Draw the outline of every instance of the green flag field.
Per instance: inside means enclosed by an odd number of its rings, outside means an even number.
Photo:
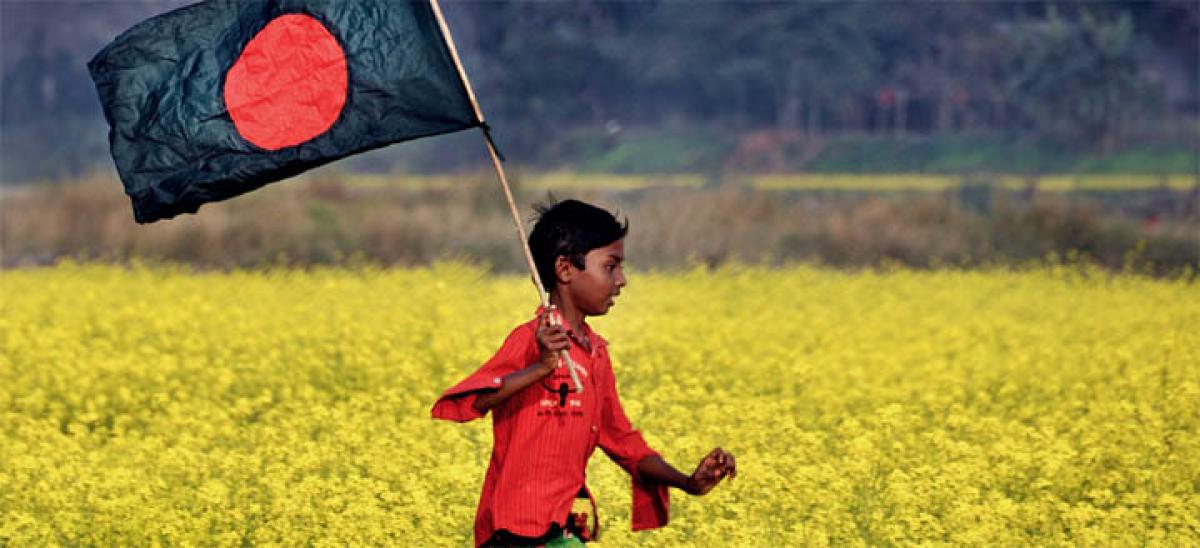
[[[842,271],[805,266],[634,271],[609,315],[588,321],[609,340],[620,396],[632,422],[667,460],[689,473],[706,451],[717,445],[737,455],[739,476],[703,498],[672,492],[671,521],[664,529],[631,533],[629,477],[598,450],[588,465],[589,483],[599,502],[602,546],[898,545],[1200,545],[1200,290],[1193,276],[1153,278],[1062,263],[1023,269],[911,270],[900,268]],[[425,268],[328,267],[205,271],[167,264],[116,266],[65,262],[49,267],[7,270],[0,277],[0,546],[101,545],[470,546],[474,514],[491,448],[491,418],[460,425],[430,419],[429,409],[440,392],[487,360],[513,326],[532,317],[537,304],[528,279],[447,261]]]

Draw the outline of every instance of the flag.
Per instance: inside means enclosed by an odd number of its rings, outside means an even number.
[[[226,199],[346,156],[402,141],[481,126],[433,7],[427,0],[210,0],[160,15],[135,25],[101,50],[88,64],[108,123],[111,152],[139,224],[196,212],[203,203]]]

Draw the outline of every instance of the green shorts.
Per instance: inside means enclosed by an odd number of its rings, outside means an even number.
[[[569,530],[562,530],[561,534],[551,530],[550,534],[558,534],[562,535],[545,541],[545,536],[538,539],[516,536],[503,531],[495,535],[484,544],[485,547],[500,546],[509,547],[513,546],[558,548],[565,547],[579,547],[585,544],[581,539]]]
[[[578,537],[565,532],[563,537],[548,542],[543,545],[547,548],[576,547],[585,545]]]

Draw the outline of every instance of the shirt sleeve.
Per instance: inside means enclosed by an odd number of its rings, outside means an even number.
[[[656,480],[641,477],[637,469],[638,462],[649,456],[659,456],[658,452],[650,448],[639,431],[633,428],[623,410],[616,390],[614,376],[610,369],[597,378],[601,385],[603,400],[601,411],[601,424],[598,444],[609,457],[632,476],[632,529],[636,531],[666,526],[669,519],[669,486]]]
[[[485,416],[473,407],[480,393],[498,389],[502,384],[502,378],[527,366],[536,360],[538,351],[533,329],[527,324],[518,327],[510,333],[499,350],[473,373],[443,393],[435,403],[431,410],[431,416],[436,419],[465,422]]]

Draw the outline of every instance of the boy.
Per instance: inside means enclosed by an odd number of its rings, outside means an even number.
[[[631,425],[620,405],[605,340],[593,331],[583,319],[605,314],[626,282],[622,269],[627,222],[622,226],[609,212],[576,200],[566,200],[548,207],[537,207],[539,218],[528,239],[534,262],[552,303],[548,310],[538,307],[536,318],[513,329],[495,355],[470,376],[445,392],[431,409],[434,418],[464,422],[493,411],[494,446],[481,495],[474,528],[476,546],[553,545],[576,544],[594,538],[596,529],[587,530],[584,517],[570,513],[575,497],[593,498],[585,483],[586,463],[597,445],[633,477],[632,527],[634,531],[665,526],[669,516],[669,486],[703,496],[726,476],[737,477],[733,456],[717,447],[704,457],[691,477],[683,474],[663,460]],[[564,348],[575,362],[583,391],[577,393],[566,366],[557,357]],[[558,317],[560,325],[551,325],[550,314]]]

